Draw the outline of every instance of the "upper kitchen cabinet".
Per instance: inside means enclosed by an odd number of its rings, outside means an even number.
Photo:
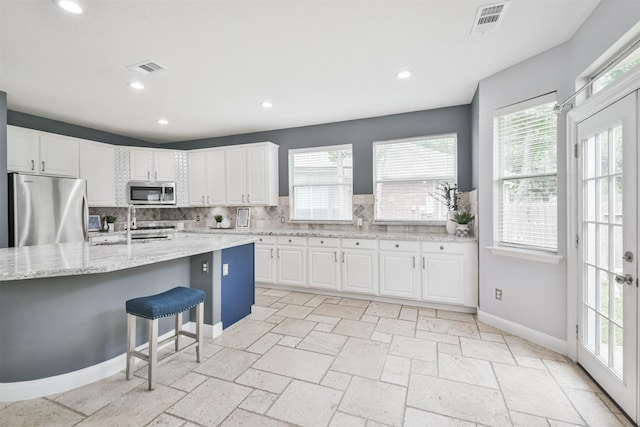
[[[114,160],[115,150],[112,145],[87,141],[83,141],[80,145],[80,178],[87,180],[87,199],[90,207],[107,206],[115,206],[115,179],[114,172],[115,164]]]
[[[188,152],[189,172],[189,206],[218,206],[226,204],[225,167],[225,152],[222,148],[213,150]]]
[[[7,168],[9,172],[22,172],[45,175],[73,177],[79,177],[79,144],[77,139],[70,137],[43,132],[12,126],[7,126]]]
[[[175,181],[175,159],[174,152],[170,150],[158,150],[131,148],[130,153],[130,178],[134,181]]]
[[[234,206],[242,205],[273,206],[278,205],[278,145],[268,142],[229,147],[225,151],[225,160],[227,204]]]

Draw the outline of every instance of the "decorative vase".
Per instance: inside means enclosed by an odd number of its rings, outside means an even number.
[[[216,224],[216,228],[221,228],[221,222],[217,222]]]
[[[470,237],[469,226],[468,224],[458,224],[457,227],[456,231],[456,235],[459,237]]]
[[[111,233],[114,231],[114,224],[112,223],[108,223],[108,232]]]
[[[446,225],[446,230],[448,234],[452,235],[456,234],[456,230],[458,225],[452,218],[455,213],[455,211],[449,211],[448,218]]]
[[[225,228],[230,228],[231,225],[228,219],[226,218],[224,218],[221,223],[221,228],[227,229]]]

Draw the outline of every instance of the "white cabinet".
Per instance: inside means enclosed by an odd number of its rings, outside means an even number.
[[[130,178],[134,181],[175,181],[175,159],[174,152],[169,150],[152,150],[146,149],[130,148]]]
[[[272,236],[260,236],[255,243],[255,252],[254,256],[255,260],[255,280],[259,282],[272,283],[276,283],[276,238]]]
[[[221,149],[193,152],[188,153],[189,169],[189,206],[220,206],[226,204],[226,200],[225,151]]]
[[[477,307],[477,248],[475,243],[422,242],[422,300],[446,303],[473,307]]]
[[[305,286],[306,256],[306,238],[302,237],[282,236],[278,236],[277,241],[277,276],[279,284]]]
[[[379,260],[380,266],[380,295],[417,299],[419,294],[419,282],[420,278],[419,273],[420,242],[414,241],[410,241],[380,240]]]
[[[341,272],[339,259],[341,259],[340,240],[336,238],[324,238],[310,237],[308,240],[308,286],[316,288],[340,290],[340,280]]]
[[[241,145],[225,149],[226,195],[227,204],[232,206],[247,205],[276,206],[278,202],[278,146],[269,142]]]
[[[342,239],[342,289],[347,291],[370,294],[378,294],[378,262],[377,241],[365,239]]]
[[[87,199],[90,207],[105,206],[115,206],[114,153],[114,148],[112,145],[87,141],[83,141],[80,145],[80,178],[87,180]]]
[[[79,177],[79,142],[75,138],[11,126],[7,126],[7,169],[11,172],[24,172],[45,175],[73,177]]]

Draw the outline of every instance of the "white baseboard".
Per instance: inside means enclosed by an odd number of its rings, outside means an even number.
[[[111,359],[92,366],[75,371],[55,376],[34,380],[9,383],[0,383],[0,402],[9,402],[32,399],[58,393],[62,393],[106,378],[124,370],[126,366],[126,352]],[[222,334],[222,322],[212,325],[204,325],[203,335],[208,338],[214,338]],[[195,332],[195,322],[186,322],[183,327],[187,331]],[[175,332],[172,330],[159,337],[159,341],[170,337]],[[147,343],[137,347],[138,350],[146,349]],[[141,360],[134,358],[134,364],[143,363]],[[165,345],[172,345],[171,342]]]
[[[525,339],[529,341],[564,355],[567,355],[567,341],[543,333],[513,322],[482,311],[478,308],[477,312],[478,320],[489,325],[500,329],[511,334]]]

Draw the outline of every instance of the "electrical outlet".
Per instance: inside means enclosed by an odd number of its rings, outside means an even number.
[[[223,264],[223,276],[227,276],[229,273],[229,265],[227,264]]]
[[[283,223],[285,223],[285,217],[283,216],[280,217],[280,222]]]
[[[363,224],[363,219],[360,217],[358,217],[357,220],[357,226],[361,227]]]
[[[501,301],[502,299],[502,290],[497,288],[495,290],[495,297],[496,299]]]
[[[202,271],[206,273],[208,272],[208,261],[207,263],[206,261],[202,263]]]
[[[198,214],[196,217],[196,221],[199,222],[200,221],[200,217]]]

